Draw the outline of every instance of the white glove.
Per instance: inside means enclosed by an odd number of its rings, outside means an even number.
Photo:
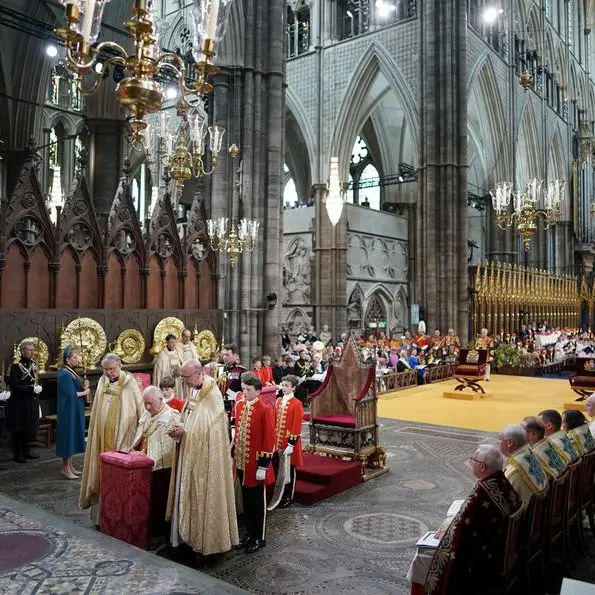
[[[283,452],[284,455],[290,455],[292,454],[294,450],[294,446],[292,444],[288,444],[284,451]]]
[[[34,385],[33,390],[34,394],[40,394],[42,391],[43,390],[41,385]]]
[[[266,473],[267,469],[263,467],[258,467],[256,474],[256,479],[257,481],[261,481],[265,480],[266,476]]]
[[[2,402],[6,401],[10,398],[11,394],[10,391],[2,391],[4,392],[0,392],[0,402]]]

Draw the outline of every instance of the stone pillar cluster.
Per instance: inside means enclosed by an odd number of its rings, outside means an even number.
[[[259,353],[276,354],[280,348],[282,249],[282,200],[284,149],[284,85],[285,1],[271,0],[264,7],[259,0],[246,0],[244,4],[244,22],[235,27],[228,25],[228,35],[243,30],[243,36],[227,40],[230,45],[242,44],[243,52],[231,51],[230,55],[243,55],[243,64],[226,64],[223,55],[221,68],[214,81],[213,110],[214,123],[226,128],[226,144],[237,143],[242,155],[235,161],[223,159],[211,177],[210,205],[207,211],[211,217],[223,216],[237,219],[239,215],[261,221],[258,244],[253,252],[246,252],[240,256],[236,265],[232,267],[223,253],[219,258],[219,308],[226,312],[224,335],[226,341],[238,343],[243,360]],[[277,295],[277,305],[270,309],[267,296]],[[241,201],[238,194],[237,182],[241,180]]]
[[[417,211],[417,256],[416,287],[420,308],[420,316],[425,319],[428,329],[454,327],[461,336],[467,336],[468,313],[467,232],[467,78],[466,60],[467,31],[466,4],[456,0],[429,0],[420,4],[419,11],[421,94],[420,98],[421,140],[419,180],[420,196]]]

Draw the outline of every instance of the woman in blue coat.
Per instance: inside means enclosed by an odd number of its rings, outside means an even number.
[[[87,380],[83,380],[75,370],[80,364],[80,355],[68,345],[63,351],[63,366],[59,371],[57,377],[57,426],[56,449],[57,455],[62,458],[62,465],[61,474],[68,479],[78,479],[80,473],[75,470],[72,464],[72,458],[74,454],[81,453],[85,451],[85,398],[90,392]]]

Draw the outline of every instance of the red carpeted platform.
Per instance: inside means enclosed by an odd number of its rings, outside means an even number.
[[[294,498],[296,502],[307,505],[311,505],[343,491],[349,489],[362,482],[361,467],[359,463],[336,459],[304,452],[304,465],[298,469]]]

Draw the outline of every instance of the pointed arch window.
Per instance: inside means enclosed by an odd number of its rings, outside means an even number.
[[[298,0],[295,6],[295,10],[288,6],[287,9],[287,26],[286,30],[287,42],[287,57],[290,58],[306,53],[310,47],[310,11],[308,5]]]
[[[503,56],[507,55],[506,39],[505,20],[502,15],[503,11],[497,5],[497,3],[490,3],[485,0],[467,0],[467,7],[468,21],[470,25],[486,43],[490,46],[498,53]]]
[[[380,179],[378,170],[374,163],[367,145],[364,139],[358,135],[354,145],[350,162],[349,179],[349,184],[346,196],[347,202],[379,210],[381,205],[380,187],[379,185]]]
[[[289,209],[298,208],[300,203],[295,182],[287,164],[284,164],[284,180],[283,203],[284,209]]]
[[[337,0],[337,37],[342,40],[358,36],[368,31],[370,26],[370,10],[371,0]]]
[[[369,329],[386,329],[387,324],[385,307],[381,299],[378,295],[374,295],[369,303],[365,318],[365,326]]]
[[[46,102],[50,104],[67,110],[78,111],[82,111],[82,100],[79,85],[79,79],[77,75],[73,74],[66,69],[62,63],[58,63],[52,70],[48,91],[47,90]]]

